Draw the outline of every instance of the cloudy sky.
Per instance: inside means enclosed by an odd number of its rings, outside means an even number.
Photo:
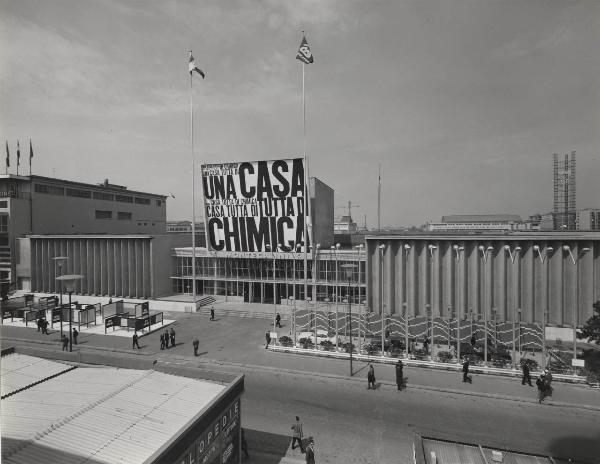
[[[337,206],[356,202],[355,219],[376,226],[378,164],[382,171],[382,225],[418,225],[446,214],[512,213],[524,216],[553,209],[552,154],[577,151],[578,208],[600,206],[600,2],[596,0],[374,0],[370,1],[282,0],[123,1],[103,0],[0,0],[0,135],[8,141],[14,158],[17,138],[23,146],[33,139],[35,174],[98,183],[106,179],[133,189],[175,196],[168,201],[168,219],[191,219],[190,84],[187,69],[190,48],[207,79],[194,75],[195,158],[198,163],[281,158],[302,155],[302,65],[295,57],[304,29],[316,61],[306,68],[307,112],[307,145],[311,173],[335,189]]]

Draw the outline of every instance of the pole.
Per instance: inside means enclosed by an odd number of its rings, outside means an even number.
[[[378,185],[378,193],[377,214],[377,220],[378,226],[377,228],[379,232],[381,230],[380,221],[381,200],[381,164],[379,164]]]
[[[577,335],[576,331],[577,325],[577,320],[579,301],[579,276],[578,267],[579,259],[576,261],[574,261],[576,275],[575,304],[573,307],[573,353],[573,360],[577,360]],[[576,366],[573,366],[573,372],[575,376],[576,372]],[[544,338],[545,340],[545,333]]]
[[[63,331],[63,314],[62,316],[63,311],[62,290],[62,279],[59,283],[60,295],[60,336],[62,341]],[[62,274],[62,265],[63,264],[59,263],[59,272],[61,276]]]
[[[196,293],[196,276],[195,263],[196,259],[195,240],[195,167],[194,148],[193,125],[193,83],[192,72],[190,72],[190,134],[191,146],[192,168],[192,280],[193,278],[192,287],[192,292],[194,309],[195,311]]]
[[[385,355],[385,326],[384,303],[384,261],[383,257],[384,251],[384,245],[380,245],[380,261],[381,271],[380,276],[381,286],[380,284],[381,292],[380,304],[381,314],[381,338],[382,348],[381,353],[383,358]]]
[[[304,228],[304,241],[303,245],[304,249],[304,296],[306,309],[308,306],[308,302],[307,298],[308,290],[307,249],[308,245],[308,233],[307,229],[308,211],[308,192],[307,173],[308,165],[307,167],[306,144],[306,121],[305,98],[305,66],[303,62],[302,67],[302,94],[303,116],[303,148],[304,170],[304,222],[303,220]]]
[[[348,297],[349,319],[349,324],[350,328],[349,337],[350,344],[349,348],[350,354],[350,375],[352,378],[353,374],[353,357],[352,334],[352,318],[351,307],[350,288],[351,276],[349,276],[348,279]]]
[[[338,320],[339,314],[338,316],[339,304],[339,289],[338,268],[337,249],[334,248],[335,264],[336,267],[335,274],[336,283],[335,288],[335,296],[336,302],[335,309],[336,319],[335,317],[336,340],[336,353],[338,349],[339,327]]]
[[[273,300],[274,308],[273,330],[275,332],[276,328],[276,324],[277,302],[277,293],[276,272],[276,262],[275,255],[273,252],[273,296],[274,302]]]
[[[460,274],[460,246],[456,250],[456,271],[457,293],[456,313],[457,333],[457,362],[460,363],[461,355],[460,349],[461,341],[460,335],[461,313],[461,302],[460,295],[461,297]]]
[[[488,366],[487,365],[488,359],[488,335],[487,312],[487,302],[488,298],[487,285],[487,250],[484,250],[484,283],[483,281],[484,289],[484,306],[483,310],[484,322],[484,365]]]
[[[72,318],[71,299],[72,291],[68,291],[69,297],[69,351],[72,352]]]

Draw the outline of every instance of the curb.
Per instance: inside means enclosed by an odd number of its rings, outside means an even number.
[[[193,362],[206,366],[232,367],[238,369],[257,371],[275,372],[279,373],[283,372],[295,375],[307,375],[358,383],[364,383],[364,379],[333,374],[272,367],[260,365],[230,362],[204,358],[198,359],[194,357],[175,355],[167,357],[161,356],[160,352],[151,351],[146,352],[136,351],[135,354],[128,350],[112,348],[90,346],[90,347],[79,347],[79,351],[101,351],[124,355],[134,356],[155,357],[153,362],[160,362],[166,365],[171,364],[187,364]],[[537,399],[506,395],[461,390],[423,385],[406,385],[404,390],[427,391],[462,395],[533,404],[537,403]],[[600,411],[600,405],[593,405],[552,401],[547,400],[544,404],[553,406],[595,411]],[[23,339],[4,338],[3,342],[16,342],[28,345],[35,344],[56,346],[54,342],[38,341]],[[378,384],[395,387],[396,383],[388,381],[380,381]],[[282,350],[270,350],[274,352]]]

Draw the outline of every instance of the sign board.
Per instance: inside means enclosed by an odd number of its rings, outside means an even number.
[[[574,367],[585,367],[585,361],[582,359],[573,359],[571,360],[573,368]]]
[[[288,251],[295,249],[297,245],[304,243],[305,199],[306,190],[303,158],[277,160],[202,165],[202,172],[207,244],[208,248],[215,251],[254,252],[277,251],[280,244]]]
[[[62,309],[60,308],[54,308],[52,311],[52,321],[53,323],[62,321],[61,320],[61,315]]]
[[[121,317],[119,316],[115,316],[105,319],[105,329],[115,326],[120,326],[120,321]]]
[[[142,317],[150,315],[149,314],[149,302],[144,302],[141,304],[142,312]]]

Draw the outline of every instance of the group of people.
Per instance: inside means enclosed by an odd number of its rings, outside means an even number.
[[[396,381],[397,389],[402,390],[405,386],[405,381],[403,373],[404,364],[403,364],[402,360],[398,360],[395,366]],[[367,389],[371,389],[376,390],[377,386],[373,364],[370,363],[367,375],[368,385]]]
[[[62,350],[64,351],[68,350],[69,344],[69,339],[66,334],[63,333],[61,339],[62,346]],[[72,329],[72,343],[76,345],[78,344],[78,337],[79,333],[77,329],[74,327]]]
[[[48,331],[47,330],[48,326],[48,322],[45,318],[41,317],[37,320],[37,331],[40,332],[41,330],[42,334],[44,334],[48,335]]]
[[[165,330],[160,336],[160,349],[163,350],[166,348],[168,349],[170,345],[173,347],[175,346],[175,335],[176,335],[174,330],[172,326],[170,330],[170,331],[166,329]]]
[[[291,425],[292,437],[291,447],[293,451],[297,444],[303,454],[305,454],[305,460],[306,464],[315,464],[314,445],[314,438],[311,436],[308,437],[306,447],[304,447],[303,438],[303,427],[299,417],[296,415],[296,421]]]
[[[547,396],[552,396],[553,389],[551,385],[552,380],[552,375],[548,369],[545,369],[541,375],[540,375],[536,381],[536,383],[538,390],[538,402],[541,404]]]

